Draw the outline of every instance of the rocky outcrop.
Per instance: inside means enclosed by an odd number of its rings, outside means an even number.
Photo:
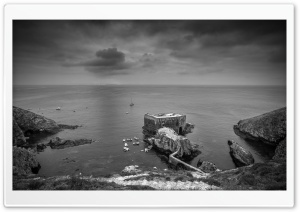
[[[197,164],[197,168],[199,168],[201,170],[206,173],[212,173],[218,170],[218,169],[215,164],[208,161],[203,161],[199,160]]]
[[[285,139],[283,140],[282,140],[276,148],[275,150],[275,154],[272,159],[275,160],[281,160],[285,161],[286,159],[286,139]]]
[[[24,175],[37,174],[40,168],[40,164],[37,162],[35,154],[29,149],[22,148],[18,147],[13,147],[13,175]]]
[[[22,131],[16,122],[14,118],[13,119],[13,145],[16,146],[20,146],[25,144],[26,143],[26,139]]]
[[[81,127],[81,125],[69,125],[63,124],[59,124],[57,125],[61,128],[59,129],[78,129],[76,128]]]
[[[282,141],[286,136],[286,107],[267,113],[251,118],[239,121],[237,125],[234,125],[234,130],[236,134],[244,138],[257,141],[261,141],[268,144],[273,145],[278,145],[280,141]]]
[[[40,152],[44,151],[45,147],[46,149],[47,147],[45,144],[41,143],[40,143],[36,145],[36,148],[37,152]]]
[[[40,133],[40,132],[53,134],[59,132],[60,128],[56,122],[43,116],[34,113],[14,106],[13,109],[13,115],[14,119],[19,127],[23,132],[25,136],[36,133]]]
[[[200,154],[200,152],[197,148],[197,146],[192,144],[186,137],[178,135],[173,129],[165,127],[158,129],[157,134],[153,137],[148,139],[148,142],[155,148],[164,153],[168,155],[171,154],[175,152],[179,149],[177,156],[180,158],[190,159],[193,158],[199,154]]]
[[[81,145],[90,144],[94,142],[96,142],[91,139],[83,139],[69,140],[65,140],[58,137],[54,138],[56,139],[51,139],[49,143],[47,145],[51,147],[53,149],[62,149],[70,147],[72,147]]]
[[[231,140],[228,140],[228,144],[230,148],[230,154],[233,160],[237,167],[246,166],[254,163],[254,159],[251,153],[251,152],[248,151],[235,142]]]
[[[82,126],[76,125],[57,124],[55,121],[40,115],[34,113],[14,106],[13,109],[13,145],[18,146],[25,146],[28,144],[25,139],[32,135],[37,134],[54,134],[64,129],[75,129]]]
[[[286,190],[286,163],[277,162],[270,161],[263,163],[257,163],[247,166],[241,167],[234,169],[226,170],[218,172],[215,172],[208,176],[207,179],[212,182],[218,183],[221,188],[225,190]]]
[[[191,133],[195,126],[195,125],[190,123],[186,123],[184,129],[183,130],[183,134],[186,134]]]

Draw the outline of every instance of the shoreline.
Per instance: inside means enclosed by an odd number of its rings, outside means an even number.
[[[286,189],[286,164],[284,150],[285,146],[280,144],[280,150],[276,150],[273,159],[264,163],[256,163],[233,169],[223,170],[216,169],[209,173],[195,171],[170,169],[166,170],[137,169],[129,173],[120,172],[108,177],[81,176],[81,172],[79,175],[68,175],[48,177],[37,177],[36,175],[28,174],[17,176],[13,176],[13,186],[14,190],[78,190],[127,190],[146,190],[150,189],[159,190],[181,189],[186,190],[270,190],[282,190]],[[51,119],[50,123],[47,118],[34,114],[39,118],[51,124],[50,128],[55,129],[54,133],[59,129]],[[76,146],[73,141],[63,141],[59,139],[55,145],[64,145],[66,142],[68,147]],[[77,124],[76,127],[71,126],[65,129],[77,129]],[[29,113],[31,118],[32,112],[28,111],[24,113]],[[41,132],[38,128],[37,132]],[[63,126],[70,126],[68,125],[60,125]]]

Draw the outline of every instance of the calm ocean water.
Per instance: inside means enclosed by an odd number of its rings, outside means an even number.
[[[42,142],[47,143],[53,137],[58,136],[65,139],[88,138],[101,141],[93,144],[58,150],[53,150],[48,147],[44,152],[38,154],[38,159],[42,167],[38,175],[45,176],[72,174],[80,172],[85,175],[99,176],[121,171],[126,165],[138,165],[142,167],[148,167],[167,168],[167,165],[161,156],[153,150],[147,153],[139,151],[144,148],[144,144],[137,146],[133,146],[129,142],[130,152],[124,152],[122,139],[136,136],[142,138],[143,117],[145,113],[177,112],[187,115],[187,121],[196,124],[193,133],[186,135],[192,142],[200,145],[202,153],[190,163],[195,165],[199,159],[211,161],[221,169],[229,169],[235,167],[229,154],[228,139],[233,139],[252,152],[256,162],[263,162],[271,157],[272,148],[268,148],[264,145],[243,140],[234,134],[233,127],[239,120],[255,116],[282,107],[286,106],[286,87],[247,87],[243,86],[225,87],[181,86],[15,86],[13,95],[14,105],[45,116],[63,124],[84,125],[76,130],[65,130],[53,136],[35,139],[31,142]],[[131,97],[135,103],[134,107],[129,106]],[[63,109],[60,111],[54,110],[59,106]]]

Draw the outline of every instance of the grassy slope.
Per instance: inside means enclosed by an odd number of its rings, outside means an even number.
[[[286,190],[286,163],[283,161],[276,161],[272,161],[265,163],[259,163],[244,167],[214,173],[204,178],[195,176],[195,172],[186,171],[184,170],[176,171],[172,170],[164,171],[145,171],[142,173],[147,173],[147,176],[140,176],[134,177],[135,174],[132,174],[132,178],[123,181],[136,181],[141,180],[161,182],[168,184],[168,182],[180,182],[189,184],[192,183],[200,182],[219,187],[215,189],[232,190]],[[155,190],[151,187],[142,185],[120,185],[113,182],[102,182],[97,180],[97,178],[90,178],[86,177],[83,179],[78,176],[73,176],[69,177],[63,176],[61,177],[39,178],[30,177],[24,178],[18,177],[14,177],[13,184],[13,189],[16,190]],[[106,176],[107,180],[112,176]],[[126,176],[130,176],[130,174],[123,174]]]

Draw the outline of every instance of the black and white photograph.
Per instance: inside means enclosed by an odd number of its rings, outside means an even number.
[[[287,20],[281,20],[156,20],[38,20],[13,20],[13,52],[12,56],[13,68],[13,149],[12,172],[13,190],[160,190],[214,191],[263,190],[287,191],[286,145],[294,141],[286,139],[287,89]]]

